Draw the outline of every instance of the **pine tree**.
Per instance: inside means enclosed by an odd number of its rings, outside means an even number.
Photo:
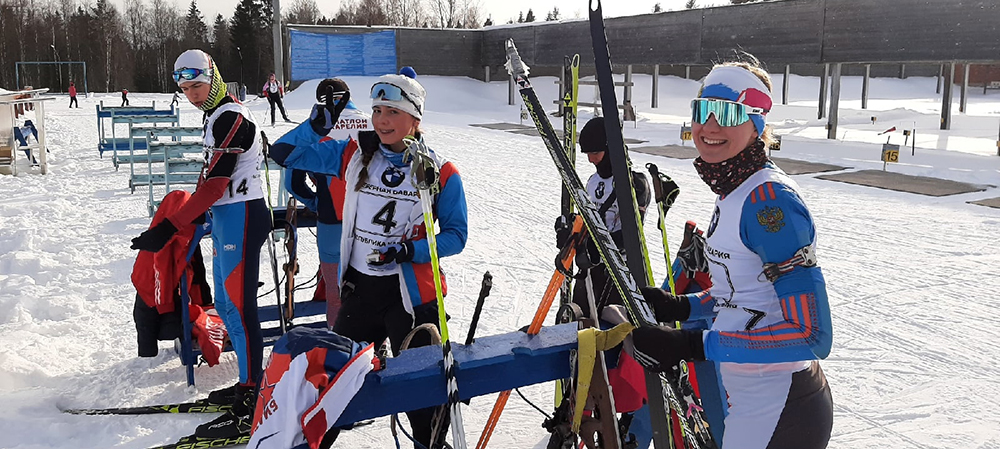
[[[259,48],[257,36],[259,32],[257,25],[259,14],[255,0],[241,0],[237,6],[231,19],[229,25],[230,41],[233,49],[238,50],[231,55],[231,66],[240,68],[239,77],[235,74],[226,76],[231,79],[236,80],[242,83],[255,83],[256,77],[255,73],[259,63]]]
[[[235,53],[230,37],[229,23],[221,14],[217,14],[213,25],[212,36],[211,54],[219,66],[221,71],[228,76],[230,81],[238,81],[238,75],[239,65],[232,65],[232,60]]]
[[[183,41],[183,47],[188,48],[198,48],[204,50],[208,50],[207,39],[208,30],[205,24],[201,13],[196,4],[196,0],[192,0],[189,7],[188,13],[185,19],[185,24]]]
[[[517,20],[518,23],[524,23],[525,19],[524,18],[523,12],[520,12],[519,10],[519,16]]]
[[[493,24],[491,16],[490,15],[484,23],[483,27],[485,27],[492,26]]]
[[[559,20],[559,17],[560,13],[558,7],[556,7],[558,6],[554,7],[552,11],[548,12],[546,16],[546,21],[552,21]]]
[[[529,8],[527,14],[524,19],[524,22],[528,23],[533,22],[536,20],[532,9]]]
[[[694,9],[696,6],[696,0],[687,0],[685,7],[687,9]]]
[[[653,9],[653,13],[657,13],[662,12],[662,7],[660,2],[658,2],[654,5]],[[690,1],[692,0],[688,0]]]

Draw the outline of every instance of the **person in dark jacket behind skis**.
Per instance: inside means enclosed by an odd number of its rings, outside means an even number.
[[[276,79],[275,74],[271,73],[268,80],[262,88],[262,95],[266,96],[270,105],[271,119],[271,125],[275,125],[275,107],[277,106],[285,122],[291,122],[287,116],[282,102],[282,98],[284,94],[284,90],[280,83]]]
[[[614,192],[611,159],[607,154],[608,148],[604,117],[594,117],[585,124],[579,135],[580,150],[596,168],[596,172],[587,180],[586,189],[591,200],[603,213],[603,219],[615,243],[621,248],[623,241],[619,204]],[[635,413],[631,428],[640,449],[648,447],[651,437],[648,408],[643,408],[646,401],[645,385],[641,367],[630,356],[619,351],[609,351],[606,356],[609,363],[617,361],[608,371],[609,381],[614,392],[616,410],[622,413]],[[604,315],[607,305],[623,305],[623,299],[614,284],[606,267],[602,262],[597,248],[591,239],[587,238],[577,249],[576,264],[579,270],[573,290],[573,302],[579,306],[584,315],[589,317],[591,299],[595,305],[598,319]],[[643,217],[652,197],[649,182],[643,173],[632,172],[632,181],[641,220]],[[559,217],[556,223],[557,245],[561,248],[569,237],[573,217]]]
[[[119,106],[122,107],[129,106],[130,104],[128,98],[128,91],[125,87],[121,90],[122,104]]]
[[[263,361],[263,341],[257,310],[257,296],[260,249],[270,230],[271,218],[265,202],[259,168],[263,160],[263,148],[261,134],[249,110],[226,92],[226,85],[211,56],[200,50],[191,49],[181,54],[174,64],[173,77],[190,102],[205,113],[205,168],[194,193],[181,209],[133,240],[132,248],[155,252],[163,248],[180,227],[204,216],[207,210],[211,213],[214,254],[213,265],[217,309],[228,331],[239,364],[239,381],[235,386],[210,393],[209,400],[215,403],[229,399],[233,405],[232,409],[211,422],[199,426],[195,435],[207,438],[230,438],[249,434],[256,400],[256,386],[261,374]]]
[[[797,184],[769,160],[764,149],[772,137],[764,123],[772,106],[770,77],[749,54],[746,61],[717,64],[704,80],[699,96],[691,102],[694,143],[700,155],[694,163],[697,172],[717,196],[713,215],[707,231],[706,253],[713,286],[706,292],[674,296],[659,288],[642,288],[643,295],[653,306],[659,322],[671,322],[715,317],[711,330],[680,330],[667,326],[646,326],[633,331],[636,359],[652,370],[669,370],[681,360],[708,360],[718,362],[729,405],[721,447],[753,449],[780,448],[822,449],[828,445],[833,423],[833,398],[817,359],[827,358],[832,346],[831,314],[823,274],[816,260],[816,227]]]
[[[425,323],[438,325],[438,309],[430,250],[417,189],[411,180],[407,135],[423,142],[419,126],[424,110],[425,90],[415,78],[416,74],[407,67],[400,71],[409,75],[383,75],[371,88],[373,131],[358,132],[358,140],[327,140],[326,136],[336,124],[349,99],[349,93],[339,99],[329,98],[325,105],[315,105],[311,118],[280,138],[271,148],[271,157],[282,166],[340,177],[346,181],[339,271],[342,303],[332,331],[356,341],[380,344],[388,337],[393,354],[399,354],[404,337],[414,328]],[[455,165],[431,150],[431,155],[440,170],[439,193],[435,195],[433,209],[437,222],[437,247],[439,258],[454,255],[464,250],[468,235],[467,205],[462,180]],[[415,440],[428,449],[441,449],[448,427],[447,415],[432,448],[432,417],[437,406],[408,412]],[[416,347],[431,344],[427,333],[416,333],[409,347]],[[448,293],[443,274],[441,280],[443,294]]]

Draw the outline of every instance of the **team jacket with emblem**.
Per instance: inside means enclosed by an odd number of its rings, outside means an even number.
[[[690,320],[716,316],[711,329],[703,333],[705,355],[708,360],[717,362],[729,405],[723,444],[757,449],[767,447],[786,410],[799,410],[805,398],[791,395],[801,387],[794,380],[819,367],[814,360],[828,357],[832,343],[831,317],[823,275],[819,266],[796,265],[788,272],[771,281],[763,274],[765,264],[787,262],[803,247],[815,250],[816,234],[812,217],[798,193],[796,183],[770,162],[763,169],[752,175],[731,193],[717,198],[715,210],[707,231],[705,253],[712,282],[709,292],[688,295],[692,307]]]
[[[391,158],[402,157],[381,146],[374,132],[360,132],[358,140],[321,140],[307,121],[280,138],[271,149],[272,158],[284,166],[337,176],[341,171],[347,186],[343,211],[343,221],[350,224],[341,240],[340,276],[343,283],[343,275],[349,264],[363,273],[379,275],[401,274],[400,287],[405,309],[412,312],[413,307],[436,300],[429,250],[419,202],[409,176],[409,166]],[[440,191],[434,198],[434,214],[438,222],[437,247],[439,258],[461,253],[467,239],[467,209],[463,185],[456,167],[432,151],[432,156],[440,168]],[[371,249],[386,243],[396,243],[410,240],[414,246],[413,262],[389,265],[389,270],[376,273],[363,260]],[[375,153],[368,166],[367,182],[360,192],[355,189],[363,166],[360,145]],[[345,156],[349,161],[345,170],[341,169]],[[442,287],[447,290],[442,273]],[[361,202],[362,197],[373,200]]]
[[[269,363],[262,376],[255,413],[252,435],[247,447],[257,449],[317,449],[327,431],[332,428],[344,410],[363,385],[366,375],[372,371],[377,360],[372,344],[362,345],[325,329],[298,327],[291,330],[276,342]]]
[[[830,310],[823,276],[820,267],[795,266],[793,270],[771,282],[763,274],[763,264],[785,262],[803,247],[815,248],[816,236],[812,217],[798,193],[794,181],[769,163],[765,168],[754,174],[728,195],[717,198],[715,211],[707,232],[706,253],[713,284],[708,295],[688,295],[692,305],[691,320],[716,314],[712,329],[705,334],[705,354],[709,360],[747,364],[763,363],[770,364],[790,362],[789,368],[795,371],[805,366],[802,362],[827,357],[832,344]]]
[[[349,162],[350,153],[347,158],[342,158],[341,171],[333,176],[301,170],[291,170],[290,176],[286,177],[286,189],[298,200],[309,209],[317,212],[317,241],[321,261],[327,263],[339,263],[341,226],[346,185],[342,175]],[[358,132],[372,129],[370,117],[355,106],[353,102],[348,102],[335,127],[327,133],[325,138],[335,140],[357,139]],[[309,187],[306,182],[307,175],[312,180],[315,190]]]

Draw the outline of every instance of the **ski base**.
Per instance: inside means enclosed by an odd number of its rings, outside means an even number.
[[[130,415],[161,414],[165,413],[180,414],[223,413],[231,409],[231,404],[222,405],[211,403],[203,399],[190,402],[144,406],[133,407],[111,408],[71,409],[62,410],[65,413],[83,415]]]

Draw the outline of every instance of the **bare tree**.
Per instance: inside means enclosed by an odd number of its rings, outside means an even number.
[[[463,0],[460,11],[461,24],[460,28],[479,28],[482,21],[483,8],[479,0]]]
[[[286,23],[309,24],[317,24],[323,17],[317,5],[315,0],[295,0],[287,11],[285,17]]]
[[[421,0],[384,0],[384,6],[386,14],[388,18],[389,24],[393,25],[411,27],[418,27],[424,20],[424,12]]]
[[[357,23],[370,26],[375,25],[388,25],[388,18],[384,9],[382,0],[360,0],[355,19]]]

